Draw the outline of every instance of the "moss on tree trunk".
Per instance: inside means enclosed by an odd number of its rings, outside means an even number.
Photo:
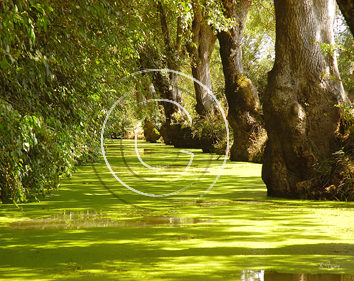
[[[250,161],[259,162],[262,154],[265,142],[267,138],[262,122],[258,93],[256,88],[253,84],[252,81],[243,75],[242,58],[242,49],[241,45],[245,20],[252,1],[246,0],[237,1],[223,0],[226,17],[234,19],[237,23],[234,27],[227,31],[218,32],[218,38],[220,45],[220,51],[225,79],[225,92],[229,107],[228,116],[228,120],[233,130],[234,140],[230,153],[230,159],[237,161]]]
[[[265,123],[269,138],[265,150],[262,177],[267,186],[268,194],[272,196],[298,198],[309,192],[317,184],[314,180],[318,175],[318,166],[329,158],[337,149],[335,136],[340,122],[341,113],[338,104],[347,102],[338,72],[335,55],[326,54],[321,51],[320,43],[333,44],[333,24],[335,16],[335,0],[316,1],[308,0],[303,0],[295,2],[291,0],[275,0],[276,18],[276,53],[275,64],[268,78],[268,85],[264,98],[264,107]]]

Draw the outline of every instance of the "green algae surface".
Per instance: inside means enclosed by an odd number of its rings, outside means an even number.
[[[223,157],[203,153],[195,149],[184,150],[193,153],[193,160],[189,166],[191,155],[173,147],[160,144],[150,144],[142,141],[138,141],[138,153],[145,164],[156,169],[147,168],[138,160],[133,140],[115,140],[106,143],[105,152],[112,171],[129,189],[114,177],[103,159],[96,163],[80,167],[71,179],[62,179],[60,189],[50,196],[41,197],[39,202],[28,203],[21,206],[22,210],[10,205],[0,205],[0,280],[210,280],[245,280],[245,272],[276,272],[284,274],[341,274],[342,280],[351,280],[344,276],[354,274],[354,203],[337,202],[289,200],[267,197],[266,188],[260,177],[262,165],[249,163],[224,162]]]

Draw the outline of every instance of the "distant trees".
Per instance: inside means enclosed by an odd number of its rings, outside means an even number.
[[[177,13],[181,10],[173,4],[167,1],[150,1],[146,8],[150,11],[147,14],[141,13],[141,17],[146,29],[149,28],[149,33],[154,34],[138,47],[140,56],[141,69],[167,69],[179,71],[184,62],[186,55],[181,52],[185,47],[185,38],[183,32],[181,15]],[[179,107],[170,102],[161,102],[164,108],[165,120],[157,129],[158,129],[166,144],[172,144],[178,147],[199,147],[199,140],[193,138],[191,129],[187,127],[182,128],[185,118],[184,114]],[[183,100],[178,81],[178,76],[175,72],[164,73],[157,71],[149,73],[151,77],[151,81],[160,98],[167,99],[182,105]],[[153,14],[153,18],[149,18],[149,13]],[[154,126],[154,124],[150,124],[150,128]]]

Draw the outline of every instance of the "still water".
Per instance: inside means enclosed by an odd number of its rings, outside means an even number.
[[[63,230],[74,230],[92,228],[140,228],[163,227],[190,227],[204,225],[213,222],[211,219],[201,219],[181,217],[147,216],[143,216],[139,218],[127,218],[114,220],[106,213],[102,211],[88,210],[83,211],[65,211],[60,214],[37,219],[18,221],[9,225],[9,229],[20,230],[46,230],[50,229]],[[318,274],[298,273],[294,274],[288,273],[281,273],[273,271],[259,270],[242,270],[239,276],[236,280],[247,281],[354,281],[354,275],[332,274],[328,273]],[[339,268],[339,266],[328,262],[318,263],[319,268],[327,271],[333,269]],[[183,240],[188,240],[194,237],[183,237]]]

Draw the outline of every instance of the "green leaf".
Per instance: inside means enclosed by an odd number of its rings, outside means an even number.
[[[11,66],[6,59],[6,58],[7,57],[3,56],[1,61],[0,64],[1,68],[6,71],[7,70],[10,68],[11,68]]]

